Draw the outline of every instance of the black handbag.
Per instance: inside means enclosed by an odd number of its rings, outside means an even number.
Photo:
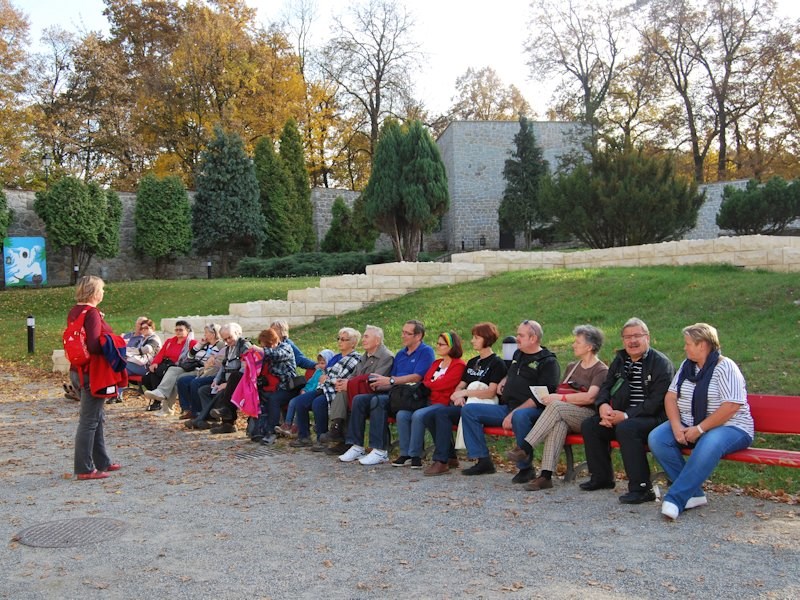
[[[158,387],[168,368],[175,366],[172,360],[168,358],[164,358],[159,363],[154,372],[147,372],[142,379],[142,384],[146,389],[153,390]]]
[[[414,411],[429,405],[430,403],[430,390],[420,382],[406,385],[396,385],[389,391],[390,411],[395,415],[400,411]]]

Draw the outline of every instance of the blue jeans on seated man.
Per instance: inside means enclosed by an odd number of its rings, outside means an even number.
[[[272,392],[259,391],[260,409],[260,413],[253,431],[254,435],[258,435],[265,437],[273,433],[276,426],[280,424],[282,408],[288,406],[289,401],[293,398],[295,393],[292,391],[280,389]]]
[[[702,487],[703,483],[711,474],[721,459],[727,454],[746,448],[752,443],[752,439],[747,432],[732,426],[721,426],[709,430],[700,437],[688,458],[683,455],[681,451],[684,447],[677,442],[672,431],[671,424],[667,421],[654,428],[648,436],[648,445],[653,455],[663,468],[672,483],[663,500],[674,503],[680,512],[684,511],[686,503],[691,497],[701,497],[705,495]]]
[[[453,426],[458,424],[463,407],[457,406],[432,405],[435,409],[427,412],[423,418],[426,428],[431,431],[435,443],[432,459],[439,462],[446,463],[451,458],[456,458],[453,436]]]
[[[293,399],[295,410],[295,417],[298,427],[298,438],[310,438],[310,423],[309,414],[313,410],[315,417],[315,428],[318,435],[327,431],[327,404],[324,393],[320,390],[315,390],[303,393]],[[321,410],[320,403],[316,400],[321,397],[325,402],[324,418],[325,424],[321,424]]]
[[[386,450],[388,445],[388,438],[387,434],[388,424],[389,394],[357,394],[353,399],[350,420],[349,418],[346,440],[348,444],[364,447],[365,433],[367,417],[370,421],[369,445],[374,449]]]
[[[201,411],[201,403],[198,391],[201,387],[208,385],[214,380],[214,376],[202,376],[204,377],[186,378],[179,379],[177,385],[180,405],[183,410],[189,410],[196,415]]]
[[[501,405],[474,403],[468,403],[462,409],[461,414],[462,430],[469,459],[489,458],[489,452],[483,431],[483,426],[498,427],[502,426],[503,421],[510,411],[507,405]],[[518,445],[522,442],[543,410],[538,408],[517,409],[512,416],[512,426]],[[517,462],[517,468],[522,469],[530,468],[532,464],[532,456],[526,460]]]
[[[400,452],[401,456],[421,457],[424,449],[425,426],[424,419],[427,414],[435,411],[444,406],[440,404],[434,404],[412,411],[402,410],[397,412],[396,419],[396,424],[398,433]]]

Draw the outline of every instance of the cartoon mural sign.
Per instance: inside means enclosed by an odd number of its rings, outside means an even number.
[[[39,286],[47,283],[46,267],[45,239],[41,237],[12,237],[3,239],[3,251],[5,278],[6,287]]]

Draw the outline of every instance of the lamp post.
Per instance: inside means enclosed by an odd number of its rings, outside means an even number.
[[[49,187],[49,170],[52,163],[52,156],[48,153],[46,151],[42,157],[42,164],[45,172],[46,188],[46,192]]]

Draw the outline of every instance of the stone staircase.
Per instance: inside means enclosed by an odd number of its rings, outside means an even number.
[[[366,266],[366,274],[322,277],[318,287],[288,291],[287,300],[271,300],[229,304],[229,315],[187,316],[161,320],[161,331],[170,332],[179,318],[188,321],[196,331],[201,331],[205,324],[212,322],[223,323],[232,321],[241,324],[245,336],[254,337],[277,318],[286,320],[291,328],[311,323],[318,319],[355,311],[372,304],[402,296],[422,288],[459,283],[485,278],[490,272],[485,265],[457,261],[450,263],[419,263],[401,262]]]

